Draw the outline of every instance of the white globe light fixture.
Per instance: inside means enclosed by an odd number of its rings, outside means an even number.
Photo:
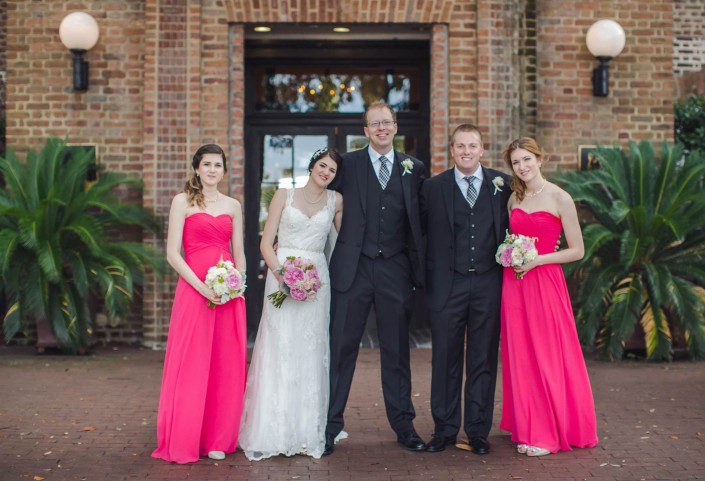
[[[625,33],[620,24],[615,21],[607,19],[603,19],[596,22],[589,28],[586,37],[587,46],[590,52],[600,61],[600,65],[593,70],[593,96],[606,97],[609,93],[609,71],[608,62],[621,53],[625,45]]]
[[[88,78],[89,68],[88,63],[83,58],[84,53],[94,47],[98,40],[99,36],[99,28],[95,19],[90,15],[84,12],[74,12],[64,17],[59,27],[59,34],[61,41],[73,54],[73,85],[74,91],[86,91],[88,88]]]

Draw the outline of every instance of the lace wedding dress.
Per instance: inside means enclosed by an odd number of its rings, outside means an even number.
[[[278,455],[305,454],[319,459],[324,449],[329,392],[329,327],[330,279],[324,250],[335,212],[335,192],[328,192],[327,205],[310,218],[292,205],[294,189],[289,189],[279,225],[277,255],[281,264],[289,256],[297,256],[311,260],[316,266],[322,285],[313,301],[304,302],[287,298],[280,308],[275,308],[265,296],[279,289],[276,279],[269,271],[266,281],[264,305],[248,374],[239,444],[248,459],[259,460]]]

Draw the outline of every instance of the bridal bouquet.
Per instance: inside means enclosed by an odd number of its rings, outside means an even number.
[[[509,267],[522,266],[527,264],[536,258],[538,254],[535,244],[537,238],[518,234],[511,234],[508,232],[502,244],[498,248],[495,256],[496,262],[505,267]],[[515,278],[520,279],[524,276],[524,272],[515,272]]]
[[[210,288],[221,298],[221,302],[225,303],[230,300],[242,296],[247,286],[245,285],[246,276],[236,269],[231,261],[225,261],[221,259],[215,266],[210,267],[206,275],[205,284]],[[216,305],[209,300],[207,305],[214,309]]]
[[[276,271],[283,276],[283,281],[278,291],[267,295],[274,307],[280,308],[285,298],[291,296],[292,299],[300,301],[310,301],[315,299],[317,291],[321,288],[321,284],[316,267],[310,260],[299,257],[289,256],[280,268]]]

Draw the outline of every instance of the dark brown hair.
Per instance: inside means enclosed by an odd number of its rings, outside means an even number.
[[[340,153],[336,150],[332,148],[325,147],[314,152],[309,163],[308,168],[309,173],[311,172],[313,167],[317,161],[326,156],[329,156],[337,165],[336,176],[342,171],[343,158]]]
[[[200,165],[202,159],[205,154],[219,154],[222,158],[225,172],[227,172],[227,162],[225,153],[221,147],[215,144],[205,144],[199,148],[193,156],[192,165],[193,170],[191,176],[186,183],[183,192],[187,194],[188,205],[193,207],[194,203],[201,209],[205,209],[205,202],[203,192],[203,186],[199,177],[196,172]]]

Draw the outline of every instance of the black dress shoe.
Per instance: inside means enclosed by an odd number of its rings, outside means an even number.
[[[484,437],[480,436],[476,436],[469,439],[469,444],[472,452],[476,454],[482,455],[490,453],[490,444],[488,440]]]
[[[414,430],[410,430],[402,433],[399,433],[397,437],[397,442],[403,445],[407,449],[411,451],[426,451],[426,444]]]
[[[325,436],[325,446],[322,455],[325,456],[332,454],[334,450],[334,442],[335,436],[331,435],[333,434],[326,433]]]
[[[439,452],[444,450],[447,446],[456,444],[456,437],[441,437],[434,434],[430,442],[426,444],[426,451],[431,452]]]

